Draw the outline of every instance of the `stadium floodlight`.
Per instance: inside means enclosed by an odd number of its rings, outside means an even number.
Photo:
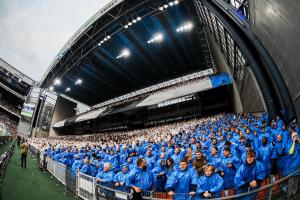
[[[143,19],[141,17],[137,17],[137,20],[140,21]]]
[[[166,4],[162,7],[167,8],[168,8],[168,5]]]
[[[128,26],[131,26],[132,24],[132,22],[130,22],[129,21]]]
[[[82,83],[82,81],[83,80],[79,79],[75,82],[75,85],[78,85]]]
[[[110,39],[112,37],[109,35],[108,34],[107,39]]]
[[[130,26],[126,25],[124,27],[125,29],[129,29],[127,28]]]
[[[192,22],[187,22],[175,30],[178,32],[187,32],[193,29],[193,25],[194,26]]]
[[[54,85],[60,85],[61,84],[61,80],[59,79],[55,79],[54,81]]]
[[[161,11],[165,10],[164,9],[164,7],[159,7],[158,9]]]
[[[53,85],[52,87],[51,85],[49,88],[50,91],[53,91],[54,89]]]
[[[137,23],[137,20],[135,19],[131,22],[136,23]]]
[[[118,58],[116,59],[119,59],[123,57],[125,57],[126,58],[130,56],[130,52],[129,49],[126,48],[122,50],[120,55],[116,57]]]
[[[65,92],[67,92],[71,91],[71,88],[69,87],[67,88],[66,88]]]
[[[175,5],[179,4],[179,2],[180,1],[176,0],[174,2]]]
[[[174,2],[170,2],[169,5],[169,6],[173,6],[174,4]]]
[[[155,42],[161,42],[163,39],[163,34],[162,33],[158,33],[154,35],[153,38],[152,38],[146,42],[149,44]]]

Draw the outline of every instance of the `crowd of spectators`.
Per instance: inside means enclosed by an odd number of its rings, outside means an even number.
[[[21,107],[17,107],[16,105],[13,105],[9,99],[0,97],[0,105],[5,108],[12,112],[17,114],[20,115],[21,111]]]
[[[18,124],[14,121],[9,118],[8,116],[3,113],[0,112],[0,124],[4,126],[2,127],[5,127],[8,132],[13,136],[16,136],[17,134],[17,128]]]
[[[96,177],[96,181],[100,184],[113,184],[117,187],[131,189],[133,195],[139,195],[141,191],[149,191],[153,188],[155,192],[165,192],[174,197],[179,194],[184,194],[205,198],[218,197],[223,189],[235,188],[236,194],[256,189],[265,178],[272,174],[282,172],[287,175],[300,168],[300,141],[298,137],[299,129],[295,124],[288,129],[279,117],[275,120],[270,120],[267,113],[257,117],[251,114],[222,114],[214,116],[175,123],[152,128],[124,132],[106,133],[82,136],[67,136],[29,139],[30,144],[41,151],[47,156],[70,167],[73,171],[82,173]]]

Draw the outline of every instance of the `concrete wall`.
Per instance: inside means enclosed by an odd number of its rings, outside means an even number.
[[[261,93],[259,87],[253,74],[250,68],[248,66],[247,68],[242,86],[241,92],[238,91],[237,86],[235,80],[233,83],[233,89],[232,93],[233,95],[232,100],[233,108],[234,112],[238,113],[247,112],[262,112],[266,110],[266,107]],[[231,70],[227,64],[225,59],[217,44],[214,40],[210,32],[206,28],[206,31],[212,54],[214,60],[216,65],[221,72],[225,72],[229,73],[233,77]]]
[[[300,58],[299,54],[300,50],[300,1],[296,0],[254,0],[250,2],[251,28],[255,34],[270,54],[278,68],[287,86],[295,107],[299,119],[300,116],[300,77],[299,79],[300,71]]]
[[[49,132],[49,136],[55,136],[60,135],[60,131],[59,133],[58,131],[53,129],[52,127],[54,123],[61,121],[65,119],[73,116],[76,114],[76,110],[73,108],[76,108],[77,104],[61,97],[59,96],[57,99],[53,114],[50,131]]]
[[[217,44],[214,40],[211,34],[206,27],[206,32],[212,55],[213,59],[214,60],[217,67],[221,72],[226,72],[230,74],[231,74],[231,72]],[[239,113],[243,112],[243,108],[240,97],[238,93],[238,92],[235,81],[234,83],[233,81],[233,89],[232,94],[233,92],[232,102],[233,108],[233,112]]]
[[[244,79],[241,95],[240,97],[242,102],[243,102],[244,112],[262,112],[266,111],[266,106],[263,100],[263,98],[262,94],[259,89],[258,83],[256,81],[254,77],[254,75],[250,67],[247,67],[247,68]]]

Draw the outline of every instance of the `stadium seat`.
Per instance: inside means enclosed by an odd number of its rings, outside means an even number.
[[[268,189],[264,189],[257,193],[256,198],[258,200],[262,200],[266,198],[268,194]],[[260,187],[266,186],[266,185],[270,184],[270,180],[271,179],[267,178],[265,179],[261,182]]]
[[[232,196],[235,194],[235,190],[233,189],[226,189],[228,190],[223,190],[221,193],[221,197],[225,197]]]
[[[276,196],[280,195],[281,190],[282,186],[286,183],[282,182],[280,183],[278,183],[273,186],[272,191],[272,199],[278,197]],[[276,182],[283,178],[283,174],[281,173],[274,175],[271,176],[272,183]]]
[[[153,198],[164,199],[173,199],[171,195],[170,197],[166,192],[156,192],[153,194]]]

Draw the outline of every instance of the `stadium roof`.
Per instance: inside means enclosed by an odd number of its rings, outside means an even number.
[[[199,23],[193,2],[189,0],[173,1],[151,0],[114,0],[91,18],[68,42],[55,59],[45,74],[41,82],[41,87],[48,88],[52,86],[56,92],[63,93],[81,102],[91,106],[136,90],[168,80],[212,67],[205,53],[205,35],[203,31],[203,27]],[[54,85],[56,79],[62,80],[60,84]],[[186,25],[188,26],[184,28],[179,28]],[[128,52],[124,51],[125,48]]]

